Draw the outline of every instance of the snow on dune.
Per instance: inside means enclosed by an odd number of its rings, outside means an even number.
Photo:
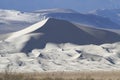
[[[71,43],[59,44],[48,43],[45,47],[44,49],[35,49],[33,50],[29,53],[28,54],[19,52],[15,52],[12,50],[7,52],[3,52],[0,46],[0,65],[0,71],[2,71],[7,68],[9,67],[11,70],[19,72],[34,72],[51,71],[89,71],[87,70],[91,71],[102,70],[106,71],[115,70],[119,70],[120,68],[120,52],[119,54],[120,48],[120,43],[109,44],[97,45],[83,45],[85,46],[72,44]],[[7,50],[11,48],[9,47],[5,47]],[[15,51],[15,48],[14,49]]]
[[[9,41],[13,39],[24,35],[32,32],[35,31],[35,30],[40,28],[46,23],[47,19],[42,21],[41,21],[35,24],[34,24],[31,26],[22,30],[12,33],[10,37],[7,37],[9,38],[5,40],[8,41]]]

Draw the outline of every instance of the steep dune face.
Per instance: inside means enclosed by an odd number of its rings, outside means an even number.
[[[17,46],[19,42],[19,45],[23,45],[20,50],[20,51],[24,52],[28,52],[36,48],[41,49],[39,48],[44,48],[47,43],[53,43],[57,44],[64,43],[70,43],[82,45],[92,44],[96,44],[111,43],[115,42],[120,41],[120,35],[117,34],[109,31],[98,29],[87,27],[79,25],[76,25],[67,21],[55,19],[51,18],[52,19],[47,19],[47,21],[43,21],[44,24],[40,25],[35,25],[31,26],[26,29],[22,30],[18,32],[13,33],[11,36],[6,39],[6,41],[15,43]]]

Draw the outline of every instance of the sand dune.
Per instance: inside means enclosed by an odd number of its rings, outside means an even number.
[[[21,51],[26,52],[26,51],[30,51],[36,48],[41,49],[39,48],[44,48],[47,43],[54,43],[58,44],[65,43],[71,43],[81,45],[95,44],[112,43],[120,41],[120,35],[116,34],[116,33],[105,30],[93,28],[88,27],[80,25],[76,25],[67,21],[55,19],[53,18],[49,18],[51,19],[47,19],[41,22],[39,22],[27,28],[17,32],[12,33],[6,40],[6,41],[16,43],[17,46],[19,42],[20,45],[24,45],[21,47]]]

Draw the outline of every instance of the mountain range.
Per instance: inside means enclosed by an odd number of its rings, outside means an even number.
[[[87,25],[93,27],[103,28],[114,29],[120,29],[120,25],[118,21],[119,19],[119,17],[115,17],[118,19],[116,20],[115,20],[112,18],[99,15],[89,13],[87,14],[83,14],[73,10],[69,9],[53,9],[43,10],[39,10],[31,12],[23,12],[12,10],[2,10],[1,8],[0,13],[0,33],[7,33],[17,31],[25,28],[29,26],[47,18],[53,18],[57,19],[66,20],[72,22],[79,23],[77,24]]]

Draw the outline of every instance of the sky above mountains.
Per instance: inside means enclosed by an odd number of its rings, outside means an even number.
[[[73,9],[78,11],[81,12],[86,12],[91,11],[97,9],[107,9],[120,8],[120,0],[0,0],[0,8],[3,9],[11,9],[23,11],[33,11],[42,9],[57,8]]]

